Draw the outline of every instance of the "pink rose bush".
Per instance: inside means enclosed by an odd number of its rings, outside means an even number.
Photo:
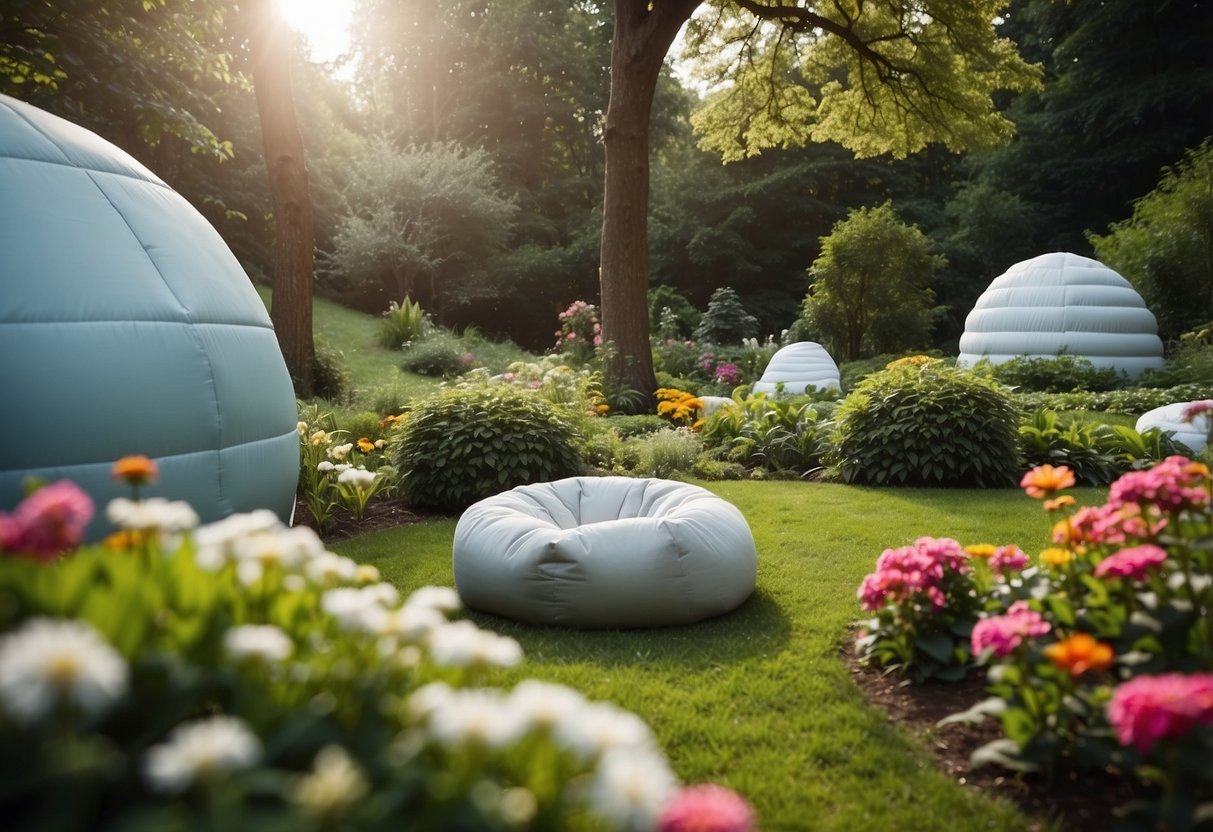
[[[72,482],[64,480],[39,488],[28,497],[9,515],[0,512],[0,550],[10,553],[25,555],[41,560],[52,560],[81,543],[86,527],[94,515],[93,503],[87,494]]]
[[[555,350],[581,363],[587,361],[593,356],[595,348],[602,345],[601,325],[597,307],[582,300],[572,302],[569,307],[558,315],[560,327],[556,332]]]
[[[861,647],[882,625],[881,637],[894,641],[890,628],[901,627],[921,640],[924,620],[946,620],[951,628],[972,621],[966,653],[987,670],[990,701],[952,719],[972,720],[999,713],[1005,736],[974,753],[974,761],[993,761],[1024,771],[1093,766],[1149,775],[1165,785],[1160,798],[1126,807],[1125,812],[1140,815],[1144,828],[1191,829],[1201,802],[1213,802],[1213,654],[1213,550],[1206,542],[1213,527],[1212,480],[1205,464],[1174,455],[1145,470],[1129,472],[1112,484],[1104,505],[1081,507],[1070,495],[1058,494],[1072,486],[1075,478],[1066,467],[1041,466],[1025,475],[1021,484],[1029,496],[1042,501],[1051,534],[1037,559],[1015,546],[973,545],[968,550],[974,560],[968,594],[946,591],[939,577],[950,572],[911,547],[882,554],[877,570],[860,584],[859,599],[865,611],[879,610],[884,619],[862,621]],[[869,650],[868,659],[880,661],[883,655]]]

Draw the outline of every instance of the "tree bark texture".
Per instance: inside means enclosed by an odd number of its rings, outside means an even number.
[[[287,367],[294,381],[297,397],[308,398],[314,394],[313,366],[315,357],[312,324],[312,285],[314,277],[312,210],[303,142],[295,110],[291,78],[291,34],[284,20],[274,9],[272,0],[257,0],[252,11],[249,42],[253,66],[253,77],[276,230],[275,263],[272,284],[271,320]]]
[[[610,91],[604,130],[605,162],[602,235],[600,253],[600,287],[604,341],[613,342],[616,352],[610,374],[615,382],[644,396],[640,409],[651,412],[656,384],[650,347],[647,302],[648,275],[647,218],[649,195],[649,123],[654,90],[666,55],[678,31],[701,0],[661,0],[650,5],[646,0],[616,0],[610,79]]]

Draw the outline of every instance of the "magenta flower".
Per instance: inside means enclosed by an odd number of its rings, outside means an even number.
[[[720,786],[708,784],[685,788],[678,792],[663,812],[659,821],[659,832],[750,832],[754,823],[754,812],[747,802],[735,792]]]
[[[40,560],[51,560],[63,552],[79,545],[87,525],[94,515],[93,502],[87,494],[71,481],[62,480],[39,489],[22,501],[10,516],[0,515],[0,549],[33,555]]]
[[[1182,410],[1180,421],[1188,423],[1192,423],[1200,416],[1213,410],[1213,400],[1202,400],[1192,402]]]
[[[1165,511],[1172,512],[1208,506],[1209,496],[1203,481],[1208,472],[1205,466],[1181,456],[1171,456],[1147,470],[1130,472],[1123,475],[1111,486],[1107,505],[1108,509],[1116,509],[1130,503],[1141,506],[1154,505]]]
[[[1101,578],[1114,577],[1127,578],[1134,581],[1140,581],[1146,576],[1149,570],[1163,564],[1168,556],[1166,551],[1152,544],[1145,544],[1132,548],[1122,549],[1103,560],[1095,567],[1094,575]]]
[[[1121,745],[1134,747],[1142,754],[1148,753],[1160,739],[1183,739],[1196,725],[1213,725],[1213,673],[1187,674],[1171,673],[1157,676],[1140,676],[1127,682],[1116,689],[1108,706],[1108,718],[1115,730]]]
[[[934,609],[942,609],[948,600],[940,587],[947,571],[964,574],[971,570],[967,556],[957,541],[947,538],[937,539],[923,536],[910,546],[885,550],[877,560],[876,571],[863,579],[857,594],[864,609],[871,611],[878,610],[887,603],[900,603],[924,601]]]
[[[998,548],[990,558],[989,564],[992,571],[1002,574],[1007,572],[1023,570],[1028,564],[1028,557],[1019,547],[1012,544]]]
[[[1039,613],[1029,608],[1025,601],[1016,601],[1008,610],[1006,614],[982,619],[977,622],[971,634],[971,647],[973,655],[978,656],[990,649],[995,657],[1002,658],[1008,655],[1021,645],[1025,638],[1042,636],[1050,632],[1051,626]]]

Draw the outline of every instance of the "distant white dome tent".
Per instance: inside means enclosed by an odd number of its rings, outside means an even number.
[[[775,353],[764,372],[762,378],[753,385],[753,393],[764,392],[773,395],[782,382],[784,394],[803,394],[808,387],[840,389],[840,374],[837,365],[823,346],[815,342],[804,341],[791,344],[781,348]]]
[[[1097,368],[1111,368],[1135,379],[1148,369],[1163,367],[1163,344],[1157,333],[1157,322],[1139,294],[1126,279],[1097,260],[1057,251],[1015,264],[990,284],[966,319],[965,331],[960,340],[959,366],[972,366],[984,357],[996,365],[1018,357],[1054,357],[1061,353],[1087,358]]]

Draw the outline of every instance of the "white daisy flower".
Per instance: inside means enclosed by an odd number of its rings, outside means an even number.
[[[290,637],[280,628],[270,625],[241,625],[228,630],[224,635],[224,648],[229,657],[237,661],[252,660],[270,663],[279,662],[287,658],[293,651],[294,645]]]
[[[335,468],[335,465],[331,461],[323,460],[317,464],[317,471],[324,473],[332,472]]]
[[[209,571],[217,571],[235,556],[233,548],[236,542],[247,536],[285,528],[276,515],[268,509],[260,509],[253,512],[234,514],[221,520],[199,527],[194,534],[196,557],[199,566]]]
[[[514,687],[509,696],[512,705],[533,727],[551,732],[564,721],[576,721],[578,714],[589,704],[581,693],[565,686],[528,678]]]
[[[610,751],[631,749],[648,750],[656,747],[650,730],[646,723],[634,714],[605,702],[589,703],[556,726],[555,736],[562,745],[583,759],[587,759],[603,755]]]
[[[655,828],[662,812],[677,788],[677,782],[664,759],[656,753],[639,753],[634,750],[613,750],[602,757],[586,790],[587,802],[592,811],[607,821],[615,828],[630,830],[647,830]]]
[[[357,583],[364,584],[378,583],[381,578],[380,572],[375,566],[364,564],[358,564],[355,579]]]
[[[261,750],[261,743],[242,720],[228,716],[218,716],[181,725],[174,729],[165,742],[149,749],[145,758],[145,774],[150,787],[155,791],[165,793],[180,793],[196,781],[213,779],[223,774],[252,767],[259,761]]]
[[[343,629],[375,632],[379,621],[388,606],[398,602],[399,594],[390,584],[379,583],[357,588],[351,587],[340,587],[326,591],[321,598],[321,606],[324,611],[335,618]]]
[[[426,586],[414,591],[406,600],[407,605],[415,605],[429,607],[444,612],[453,612],[461,608],[461,600],[456,590],[450,587]]]
[[[431,682],[416,689],[408,698],[407,707],[409,713],[414,720],[425,721],[438,708],[444,705],[454,694],[454,689],[442,682]]]
[[[409,641],[421,641],[434,630],[448,624],[447,619],[434,609],[406,604],[396,610],[388,610],[375,606],[367,607],[361,615],[361,622],[369,631],[378,635],[395,635]]]
[[[363,467],[349,469],[342,472],[338,477],[338,482],[352,485],[359,490],[365,490],[370,488],[378,477],[378,472],[368,471]]]
[[[138,501],[122,498],[113,499],[107,507],[106,514],[110,522],[123,529],[147,530],[153,529],[166,532],[176,532],[193,528],[198,525],[199,519],[197,514],[186,501],[172,501],[156,497]]]
[[[471,621],[464,620],[445,624],[433,630],[428,637],[428,645],[431,658],[436,664],[457,667],[480,665],[507,667],[515,665],[522,660],[522,648],[516,640],[488,631],[480,630]]]
[[[356,581],[358,574],[358,564],[351,559],[326,551],[304,562],[304,574],[314,583],[321,586],[327,586]]]
[[[338,461],[344,460],[351,451],[353,447],[353,443],[344,443],[346,444],[332,446],[328,449],[327,454],[329,458]]]
[[[457,747],[469,744],[503,749],[522,737],[528,727],[516,710],[510,707],[497,690],[469,688],[455,691],[430,712],[427,724],[427,732],[436,742],[449,747]]]
[[[66,703],[87,713],[100,712],[124,695],[128,687],[129,672],[125,660],[88,624],[82,621],[35,618],[28,621],[18,630],[0,640],[0,703],[15,720],[27,723],[37,720],[60,703]]]
[[[320,750],[315,759],[313,771],[298,778],[291,791],[291,800],[309,814],[320,816],[331,816],[340,814],[345,809],[361,800],[369,792],[369,783],[361,769],[345,750],[335,745],[329,745]]]

